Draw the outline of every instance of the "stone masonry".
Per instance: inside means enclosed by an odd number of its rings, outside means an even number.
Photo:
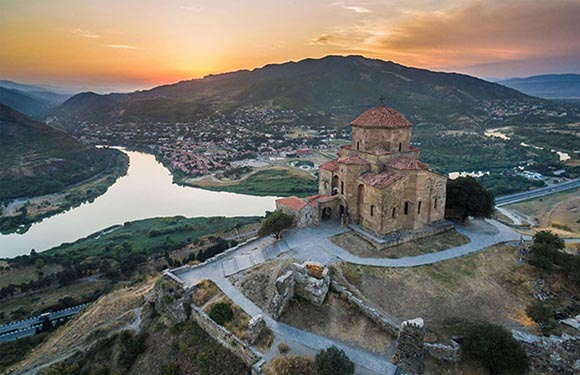
[[[296,295],[305,299],[318,306],[322,305],[330,287],[330,280],[329,269],[321,264],[312,262],[306,262],[302,264],[293,264],[292,269],[287,272],[276,280],[276,290],[270,305],[269,311],[274,319],[278,319],[282,314],[289,301]]]
[[[396,363],[398,367],[410,374],[419,375],[424,374],[424,356],[425,352],[424,347],[424,342],[425,330],[423,318],[417,318],[412,320],[404,321],[401,325],[399,330],[398,341],[396,352]]]
[[[266,326],[266,323],[263,316],[260,313],[251,319],[248,324],[247,334],[246,339],[249,344],[252,345],[256,342],[258,338]]]

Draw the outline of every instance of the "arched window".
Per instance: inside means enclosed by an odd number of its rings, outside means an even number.
[[[374,216],[374,211],[375,207],[376,206],[372,205],[370,207],[370,215],[371,217]]]
[[[340,186],[341,194],[344,194],[344,183],[345,182],[341,181]]]
[[[325,193],[328,193],[328,188],[329,184],[328,181],[324,181],[324,189]]]
[[[420,200],[418,203],[418,214],[422,213],[421,212],[421,207],[422,203]]]
[[[404,215],[408,215],[409,202],[405,202],[404,205]]]
[[[392,217],[393,219],[396,218],[396,207],[393,207],[392,210]]]
[[[435,198],[434,203],[434,208],[437,209],[438,203],[438,198]]]
[[[399,143],[399,152],[403,151],[402,150],[402,143]]]

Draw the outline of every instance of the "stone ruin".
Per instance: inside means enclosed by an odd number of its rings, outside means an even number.
[[[278,319],[282,314],[288,303],[295,295],[303,298],[318,306],[322,305],[330,288],[330,277],[328,268],[319,263],[311,262],[306,262],[302,264],[293,263],[291,269],[277,279],[275,287],[275,294],[270,304],[269,310],[274,319]]]
[[[255,343],[262,332],[266,326],[266,323],[263,316],[260,313],[251,319],[248,324],[247,332],[246,336],[246,340],[251,346]]]
[[[425,352],[424,347],[425,330],[423,318],[417,318],[415,319],[406,321],[401,324],[398,337],[398,340],[395,358],[397,366],[402,370],[410,374],[420,375],[424,373],[424,356]]]

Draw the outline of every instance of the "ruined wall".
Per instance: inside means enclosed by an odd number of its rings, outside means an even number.
[[[570,335],[565,333],[560,336],[541,337],[515,330],[512,330],[512,334],[515,339],[521,343],[529,358],[535,373],[540,373],[566,375],[574,375],[580,373],[580,337]]]
[[[387,332],[393,336],[397,336],[399,331],[399,322],[395,319],[381,313],[357,297],[345,287],[341,285],[332,279],[331,286],[335,292],[359,309],[362,314],[366,316],[381,327]]]
[[[424,347],[424,342],[425,330],[423,318],[418,318],[403,322],[400,327],[399,332],[395,357],[397,366],[408,373],[420,375],[424,373],[424,356],[425,352]]]
[[[247,365],[251,367],[264,356],[259,352],[249,345],[238,338],[229,331],[215,322],[200,308],[192,303],[191,308],[191,318],[211,337],[217,341],[223,346],[234,354],[239,358]]]
[[[270,303],[269,311],[273,318],[277,320],[282,314],[288,303],[294,295],[294,271],[290,270],[283,275],[276,279],[275,292],[273,297]]]
[[[424,346],[425,353],[435,359],[443,361],[452,362],[459,362],[462,357],[462,352],[461,347],[455,340],[450,340],[450,345],[448,345],[437,343],[425,343]]]

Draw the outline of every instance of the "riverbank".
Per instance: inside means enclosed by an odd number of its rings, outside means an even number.
[[[12,201],[0,208],[0,233],[4,234],[15,233],[25,233],[34,223],[81,205],[86,202],[90,202],[102,195],[121,177],[127,174],[129,163],[129,157],[123,152],[116,150],[110,150],[116,154],[112,160],[112,164],[107,170],[90,177],[82,182],[67,187],[61,192],[29,198],[20,198]]]
[[[317,194],[318,188],[318,183],[316,178],[309,173],[295,168],[278,166],[259,169],[246,175],[239,179],[218,179],[212,176],[206,176],[199,178],[191,178],[175,177],[176,183],[184,185],[213,191],[228,192],[258,196],[305,196]]]

